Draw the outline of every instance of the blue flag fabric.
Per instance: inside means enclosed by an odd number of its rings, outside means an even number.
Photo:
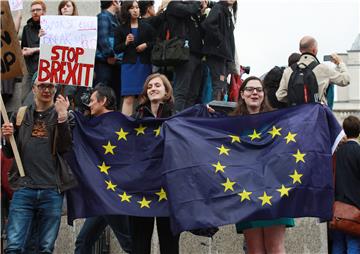
[[[199,228],[206,228],[246,221],[284,217],[318,217],[324,219],[330,219],[332,215],[333,194],[332,161],[332,151],[342,136],[341,128],[329,109],[319,104],[309,104],[261,114],[219,119],[174,118],[164,123],[165,146],[163,160],[164,173],[170,206],[173,231],[178,232]]]
[[[92,119],[87,119],[80,115],[76,114],[76,126],[73,132],[74,145],[73,152],[67,158],[80,184],[68,192],[68,218],[70,225],[74,219],[109,214],[124,214],[138,216],[170,216],[174,233],[186,230],[213,227],[233,223],[243,220],[266,219],[282,217],[304,217],[311,216],[327,219],[331,217],[333,196],[331,169],[331,156],[332,150],[340,136],[341,128],[328,108],[318,104],[295,107],[261,114],[245,116],[211,118],[205,107],[195,107],[168,119],[151,119],[135,120],[116,112],[108,113]]]
[[[169,209],[162,174],[163,139],[160,133],[161,125],[165,119],[156,119],[152,118],[140,120],[129,118],[118,112],[110,112],[91,119],[85,117],[79,113],[75,113],[76,124],[73,133],[73,152],[65,156],[78,180],[78,186],[67,192],[68,212],[68,222],[71,226],[75,218],[83,218],[101,215],[116,214],[124,214],[140,216],[169,216]],[[196,117],[208,117],[209,114],[205,106],[198,105],[177,115],[177,117],[191,116]]]

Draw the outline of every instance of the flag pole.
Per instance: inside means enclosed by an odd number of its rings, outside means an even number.
[[[16,163],[17,163],[18,169],[21,177],[24,177],[25,175],[23,167],[21,160],[16,144],[15,140],[14,135],[11,135],[9,138],[10,143],[12,148]],[[8,123],[9,121],[5,106],[3,100],[2,95],[0,95],[0,103],[1,109],[0,107],[1,113],[5,123]]]

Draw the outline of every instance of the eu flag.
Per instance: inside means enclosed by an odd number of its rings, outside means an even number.
[[[163,150],[163,138],[160,134],[162,124],[165,119],[156,119],[152,118],[140,120],[136,120],[117,112],[110,112],[91,119],[86,118],[80,114],[75,113],[76,124],[73,133],[73,152],[67,155],[67,159],[78,181],[78,186],[67,193],[68,201],[68,220],[70,225],[75,218],[83,218],[101,215],[116,214],[123,214],[139,216],[169,216],[168,198],[163,176],[162,162]],[[206,107],[197,106],[183,112],[175,117],[193,116],[200,117],[209,116]]]
[[[177,232],[200,228],[207,228],[244,221],[279,218],[280,217],[318,217],[324,219],[330,219],[332,215],[333,191],[332,167],[331,160],[333,151],[343,134],[340,126],[329,109],[319,104],[304,105],[261,114],[214,119],[174,117],[163,124],[164,143],[163,166],[165,181],[170,207],[173,230]]]

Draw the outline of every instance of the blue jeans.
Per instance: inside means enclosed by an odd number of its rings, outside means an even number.
[[[331,231],[332,239],[332,254],[360,254],[360,237],[356,237],[342,232],[337,230],[333,230]]]
[[[75,244],[75,254],[87,254],[91,253],[92,248],[101,235],[105,229],[108,224],[113,231],[120,245],[125,252],[130,253],[131,251],[131,239],[129,225],[129,217],[124,215],[105,215],[107,216],[102,216],[87,218],[80,231],[77,237]]]
[[[5,253],[21,253],[24,249],[26,240],[31,230],[31,226],[34,222],[34,218],[37,218],[36,224],[38,225],[38,243],[39,253],[52,253],[54,248],[55,241],[57,237],[61,220],[61,211],[63,199],[63,195],[58,193],[55,189],[37,189],[23,188],[15,192],[10,205],[9,218],[7,230],[7,247]]]

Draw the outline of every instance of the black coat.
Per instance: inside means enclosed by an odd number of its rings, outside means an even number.
[[[224,2],[219,2],[214,5],[206,19],[202,23],[202,27],[205,33],[204,43],[204,47],[203,51],[205,55],[214,55],[220,57],[229,61],[234,62],[235,47],[234,32],[234,25],[232,19],[232,15],[227,6],[222,3]]]
[[[346,144],[340,145],[336,153],[336,166],[335,189],[335,200],[344,202],[348,204],[354,205],[360,209],[360,145],[354,141],[348,141]]]
[[[190,52],[200,54],[202,54],[203,42],[203,32],[201,26],[201,22],[205,16],[201,16],[200,1],[170,1],[167,7],[166,12],[166,20],[170,33],[170,38],[177,37],[189,40]]]
[[[115,53],[124,53],[123,59],[123,63],[135,64],[138,56],[140,56],[140,62],[143,64],[151,64],[151,51],[154,43],[155,37],[155,32],[151,25],[146,22],[139,20],[138,29],[138,36],[136,40],[132,43],[126,46],[125,43],[127,35],[131,33],[131,28],[129,23],[125,23],[118,27],[115,31]],[[136,51],[136,47],[142,43],[146,43],[147,47],[144,51],[139,53]]]
[[[136,109],[136,113],[132,116],[137,119],[142,119],[146,117],[154,117],[154,116],[151,110],[151,106],[150,103],[145,103],[147,104],[143,104],[139,105]],[[172,116],[174,112],[173,108],[173,104],[166,102],[160,104],[158,110],[156,118],[166,118]]]
[[[31,18],[27,21],[27,25],[24,26],[22,34],[21,44],[21,48],[27,47],[30,48],[35,48],[40,46],[40,42],[39,33],[41,27],[40,26],[40,22],[36,22]],[[35,53],[29,56],[24,56],[27,68],[30,73],[33,73],[37,71],[39,58],[39,52],[35,52]]]

